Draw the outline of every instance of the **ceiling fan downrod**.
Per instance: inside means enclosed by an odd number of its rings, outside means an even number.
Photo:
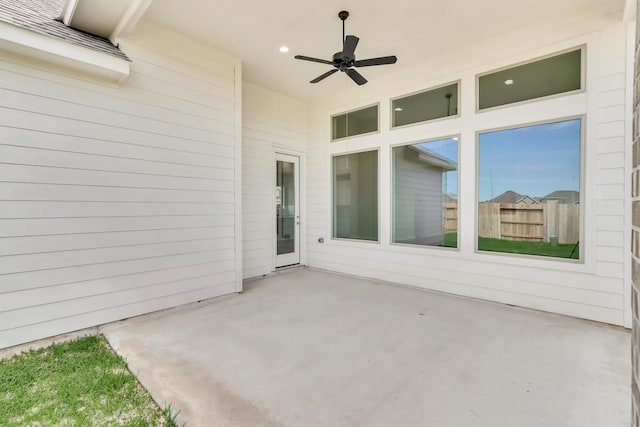
[[[340,18],[342,22],[343,36],[343,51],[344,49],[344,44],[346,39],[345,32],[345,22],[349,15],[349,12],[343,10],[338,13],[338,17]]]

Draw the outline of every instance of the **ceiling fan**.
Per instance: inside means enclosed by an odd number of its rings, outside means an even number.
[[[355,50],[360,38],[353,35],[345,35],[345,21],[349,15],[349,11],[340,11],[337,16],[342,20],[343,32],[343,50],[334,54],[331,61],[300,55],[296,55],[294,59],[298,59],[330,65],[336,68],[325,73],[310,81],[310,83],[317,83],[339,71],[345,72],[353,81],[359,85],[367,84],[367,80],[356,70],[351,67],[362,67],[397,63],[397,56],[392,56],[380,57],[361,60],[356,60]]]

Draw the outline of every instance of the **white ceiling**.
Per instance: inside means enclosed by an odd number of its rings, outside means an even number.
[[[241,59],[243,64],[243,76],[247,80],[303,100],[326,95],[327,91],[344,89],[346,75],[338,73],[315,85],[309,84],[310,80],[331,69],[328,65],[295,60],[293,55],[300,54],[330,60],[334,53],[341,50],[342,26],[337,14],[341,10],[348,10],[351,14],[346,22],[347,33],[361,37],[356,53],[358,59],[396,54],[398,64],[363,68],[359,70],[369,81],[361,90],[372,84],[385,73],[416,64],[432,57],[510,32],[550,17],[597,12],[616,14],[621,18],[626,0],[394,0],[260,0],[155,0],[147,12],[145,18],[218,48]],[[289,53],[283,54],[278,51],[281,44],[290,47]]]

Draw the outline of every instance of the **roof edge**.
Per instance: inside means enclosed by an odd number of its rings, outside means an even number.
[[[104,80],[119,83],[128,77],[130,72],[129,61],[112,55],[83,47],[60,39],[22,28],[0,20],[0,49],[43,62],[55,64],[64,67]]]

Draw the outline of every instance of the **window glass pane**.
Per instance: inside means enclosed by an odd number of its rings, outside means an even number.
[[[457,173],[458,151],[458,140],[451,138],[397,147],[393,147],[393,242],[409,244],[435,246],[457,247],[457,200],[458,178]]]
[[[479,134],[478,147],[478,250],[504,252],[565,258],[579,259],[580,211],[580,171],[581,119],[571,120]]]
[[[378,151],[373,151],[337,156],[333,157],[333,237],[378,241]]]
[[[295,252],[295,243],[296,203],[298,203],[295,199],[296,194],[295,181],[295,163],[278,160],[276,163],[276,222],[277,244],[277,255],[281,255]]]
[[[378,129],[378,106],[376,105],[359,110],[335,116],[332,117],[332,139],[334,140],[346,137],[377,131]]]
[[[436,119],[444,117],[457,115],[458,111],[458,83],[401,98],[392,101],[392,125],[394,127]]]
[[[347,120],[347,114],[343,114],[338,116],[334,116],[332,119],[332,139],[334,140],[346,137],[347,135],[347,130],[346,126]]]
[[[493,73],[479,77],[479,109],[483,109],[546,96],[577,90],[581,88],[581,49]]]

